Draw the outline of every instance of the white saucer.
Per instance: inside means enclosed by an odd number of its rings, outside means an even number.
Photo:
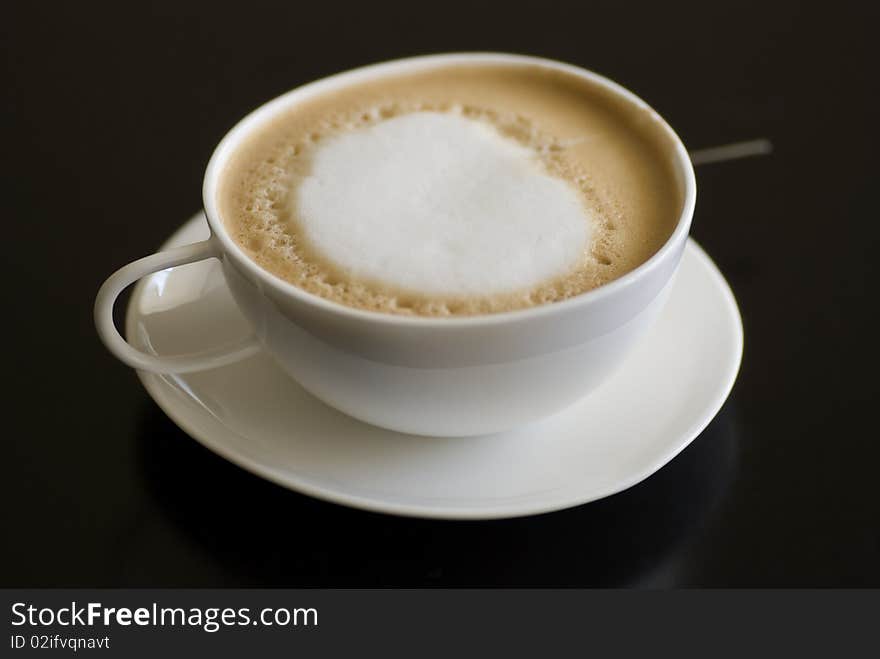
[[[419,517],[473,519],[513,517],[558,510],[605,497],[638,483],[668,463],[706,427],[728,396],[740,364],[743,341],[741,317],[726,281],[703,250],[690,240],[669,301],[655,327],[612,378],[580,403],[560,414],[516,432],[473,438],[427,438],[400,434],[366,425],[331,409],[308,394],[262,354],[213,371],[177,376],[138,373],[149,394],[174,422],[209,449],[253,473],[304,494],[363,509]],[[239,338],[249,331],[227,289],[217,262],[213,260],[166,270],[143,280],[133,292],[127,315],[127,336],[137,347],[163,355],[193,351]],[[209,230],[201,213],[178,230],[163,247],[185,244],[206,238]]]

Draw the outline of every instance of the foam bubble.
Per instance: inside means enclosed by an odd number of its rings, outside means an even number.
[[[360,128],[331,136],[314,146],[309,172],[295,187],[290,210],[310,248],[352,279],[376,282],[395,289],[430,295],[457,297],[480,296],[526,291],[578,267],[589,250],[593,220],[575,186],[549,172],[534,149],[500,133],[492,124],[463,114],[420,111],[389,117]]]

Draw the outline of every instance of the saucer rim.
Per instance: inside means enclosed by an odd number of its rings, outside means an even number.
[[[723,298],[726,314],[732,323],[734,348],[725,364],[722,386],[717,389],[716,395],[686,432],[681,433],[681,439],[649,465],[626,478],[615,481],[613,485],[584,493],[575,487],[561,488],[553,491],[553,495],[530,502],[481,503],[472,507],[463,505],[402,503],[349,493],[311,482],[300,474],[290,473],[284,474],[205,435],[191,420],[188,407],[176,403],[168,394],[173,392],[162,375],[136,370],[137,374],[147,393],[172,422],[202,446],[246,471],[286,489],[324,501],[371,512],[414,518],[448,520],[485,520],[515,518],[549,513],[571,508],[614,495],[638,484],[661,469],[692,443],[717,415],[732,391],[741,366],[744,343],[744,334],[741,314],[730,286],[712,259],[693,238],[689,236],[685,249],[693,252]],[[138,306],[149,276],[137,283],[131,294],[125,316],[126,336],[133,336]],[[199,221],[205,221],[203,212],[199,212],[184,223],[165,240],[159,249],[166,249],[173,245]]]

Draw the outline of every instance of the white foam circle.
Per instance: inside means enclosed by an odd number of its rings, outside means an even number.
[[[568,272],[582,260],[590,238],[591,220],[576,188],[563,179],[548,173],[532,149],[504,136],[486,122],[451,113],[417,112],[398,116],[327,138],[315,146],[310,174],[301,181],[294,196],[295,214],[311,247],[353,278],[377,281],[393,287],[433,295],[469,296],[508,293],[530,288]]]

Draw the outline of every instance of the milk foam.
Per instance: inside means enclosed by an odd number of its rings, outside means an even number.
[[[314,295],[355,308],[385,313],[442,317],[502,312],[565,300],[605,284],[643,263],[667,240],[681,211],[681,190],[670,164],[665,138],[659,139],[649,111],[620,104],[607,91],[568,73],[527,66],[477,65],[445,67],[366,80],[305,98],[258,129],[230,157],[217,196],[228,233],[255,263],[274,275]]]
[[[570,183],[548,172],[534,150],[502,134],[490,123],[452,113],[421,111],[401,115],[329,137],[315,146],[309,173],[298,184],[290,198],[291,212],[311,249],[349,277],[421,294],[461,297],[510,293],[529,289],[578,267],[588,253],[593,221],[581,195]]]

